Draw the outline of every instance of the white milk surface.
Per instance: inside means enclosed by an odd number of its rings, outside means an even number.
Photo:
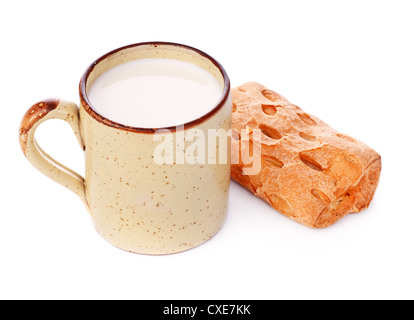
[[[88,93],[89,99],[94,109],[104,117],[121,124],[134,127],[147,128],[159,128],[180,125],[196,119],[211,111],[217,104],[222,94],[223,89],[215,77],[202,68],[190,63],[172,59],[149,58],[132,61],[117,66],[105,72],[93,83]]]

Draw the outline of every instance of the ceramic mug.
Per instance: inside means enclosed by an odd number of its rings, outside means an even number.
[[[196,128],[207,134],[208,129],[219,129],[230,130],[232,106],[230,91],[230,81],[224,68],[214,59],[200,50],[179,44],[160,42],[149,42],[136,44],[117,49],[103,56],[92,63],[81,78],[79,90],[80,98],[80,107],[73,103],[64,100],[54,99],[45,100],[36,104],[29,109],[23,118],[20,128],[20,142],[24,155],[38,170],[75,193],[80,197],[91,215],[95,228],[100,235],[115,246],[127,251],[145,254],[168,254],[183,251],[201,244],[215,235],[221,227],[225,219],[227,209],[230,180],[230,160],[223,164],[217,159],[214,163],[202,164],[177,163],[167,164],[154,163],[153,152],[158,143],[153,135],[172,134],[174,140],[188,130]],[[160,56],[190,62],[207,70],[216,78],[223,88],[222,95],[217,105],[212,107],[211,111],[199,118],[176,127],[150,129],[125,126],[104,117],[95,110],[88,99],[88,90],[96,79],[107,70],[122,63],[143,58],[155,58]],[[63,166],[45,153],[36,142],[34,135],[38,125],[50,119],[61,119],[70,124],[85,154],[86,167],[84,177]],[[227,145],[227,159],[230,158],[230,149]]]

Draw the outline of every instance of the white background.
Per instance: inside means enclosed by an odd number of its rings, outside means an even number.
[[[414,5],[412,1],[226,1],[37,1],[4,1],[0,4],[1,56],[1,134],[0,281],[0,298],[6,299],[414,299],[414,283],[413,135],[414,129]],[[257,81],[278,92],[308,112],[317,116],[336,129],[362,140],[383,155],[383,170],[380,185],[370,208],[361,214],[348,216],[333,226],[322,230],[309,229],[288,219],[235,183],[231,185],[230,208],[225,226],[212,240],[188,252],[167,256],[146,256],[124,252],[110,245],[97,234],[85,208],[76,196],[36,171],[22,155],[18,142],[18,127],[22,116],[33,103],[48,97],[59,97],[78,102],[78,82],[85,68],[100,55],[121,46],[142,41],[173,41],[196,47],[210,54],[224,65],[234,86],[250,81]],[[43,125],[38,131],[38,141],[49,154],[79,172],[83,171],[83,155],[69,126],[56,120]]]

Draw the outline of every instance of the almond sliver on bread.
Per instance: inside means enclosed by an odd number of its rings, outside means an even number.
[[[233,104],[233,131],[240,133],[244,129],[261,129],[261,168],[259,173],[254,175],[245,175],[243,169],[247,167],[240,159],[238,163],[232,165],[232,179],[240,184],[268,203],[277,210],[293,220],[313,228],[322,228],[330,226],[349,213],[357,213],[369,206],[379,182],[381,170],[381,158],[379,154],[363,143],[347,135],[337,132],[315,116],[310,115],[275,92],[256,82],[249,82],[232,90]],[[239,152],[242,141],[232,140],[232,152]],[[250,141],[252,145],[258,141]],[[249,139],[255,139],[253,135]]]

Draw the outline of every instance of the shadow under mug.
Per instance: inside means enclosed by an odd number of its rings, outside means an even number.
[[[23,152],[32,165],[50,178],[71,190],[79,196],[89,211],[96,229],[101,236],[117,247],[127,251],[145,254],[168,254],[183,251],[199,245],[214,236],[219,230],[224,222],[227,210],[230,179],[230,160],[223,164],[217,157],[214,163],[202,164],[177,163],[165,164],[157,164],[153,157],[154,149],[159,142],[154,141],[154,135],[172,134],[175,143],[187,130],[195,128],[204,132],[206,137],[209,129],[218,129],[230,130],[232,106],[230,91],[230,81],[224,68],[214,59],[200,50],[180,44],[161,42],[148,42],[135,44],[117,49],[103,56],[92,63],[81,78],[79,90],[80,98],[80,107],[73,103],[57,99],[48,99],[33,105],[23,117],[20,127],[20,142]],[[138,59],[160,57],[176,59],[192,63],[210,72],[223,87],[222,95],[216,106],[212,106],[211,111],[199,118],[179,126],[170,127],[165,130],[129,127],[112,121],[104,117],[95,110],[88,99],[88,90],[97,78],[109,69],[126,62]],[[83,177],[55,161],[40,148],[34,137],[37,127],[43,122],[50,119],[61,119],[70,124],[85,154],[85,176]],[[227,141],[227,159],[230,159],[230,148]],[[218,138],[215,143],[219,149]]]

